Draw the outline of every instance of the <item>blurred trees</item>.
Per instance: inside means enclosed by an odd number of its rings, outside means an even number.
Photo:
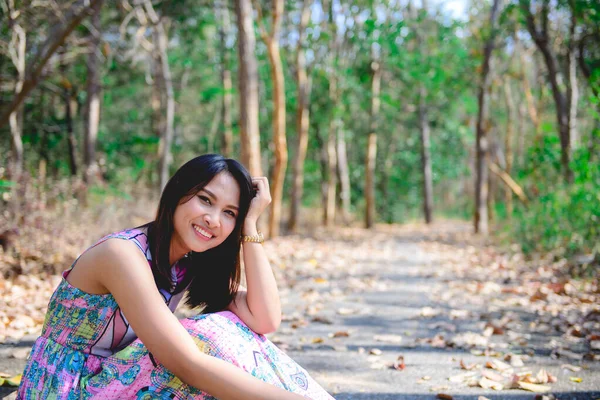
[[[220,0],[210,4],[186,0],[29,2],[16,0],[0,0],[3,22],[0,28],[1,76],[0,151],[11,156],[0,160],[0,186],[5,206],[16,200],[20,172],[33,179],[47,175],[44,185],[60,179],[85,180],[84,193],[113,190],[126,195],[139,186],[160,187],[179,164],[198,154],[217,151],[241,159],[253,175],[270,175],[273,194],[269,231],[275,237],[284,219],[291,232],[309,221],[333,225],[364,221],[369,225],[448,216],[472,219],[475,207],[482,226],[489,222],[490,233],[506,232],[529,250],[557,251],[562,254],[596,254],[598,234],[600,173],[596,154],[600,141],[600,10],[595,1],[506,0],[490,20],[492,2],[476,2],[462,15],[450,15],[442,3],[407,1],[281,1]],[[15,213],[5,213],[3,225],[17,224]],[[481,193],[489,183],[488,201]],[[488,73],[490,56],[495,67]]]

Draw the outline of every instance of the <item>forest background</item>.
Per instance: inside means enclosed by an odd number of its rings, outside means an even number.
[[[473,220],[474,231],[513,243],[527,254],[565,258],[574,274],[595,276],[600,259],[600,162],[600,5],[596,0],[471,1],[461,16],[450,14],[443,2],[307,0],[297,1],[82,0],[68,1],[0,0],[0,171],[2,270],[4,277],[42,270],[60,272],[89,242],[114,229],[138,225],[152,218],[160,190],[177,167],[196,155],[215,151],[241,160],[253,174],[269,176],[274,199],[264,229],[271,237],[316,225],[367,225],[451,217]]]

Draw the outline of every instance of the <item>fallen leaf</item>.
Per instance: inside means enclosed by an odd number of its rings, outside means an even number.
[[[504,388],[503,385],[498,382],[496,382],[485,377],[482,377],[478,382],[480,387],[487,389],[501,390]]]
[[[436,397],[436,398],[444,400],[453,400],[453,396],[446,394],[442,393],[438,393]]]
[[[548,373],[543,369],[541,369],[538,373],[536,377],[537,382],[534,383],[544,384],[549,382],[549,380]]]
[[[506,379],[501,375],[492,371],[486,370],[482,370],[484,371],[481,371],[482,376],[490,380],[498,382],[501,382]]]
[[[314,316],[311,321],[325,324],[332,324],[334,323],[330,320],[324,317],[320,316]]]
[[[582,378],[578,377],[570,377],[569,379],[573,382],[577,383],[581,383],[582,382]]]
[[[520,356],[512,354],[509,354],[505,355],[504,360],[509,362],[512,367],[523,367],[524,365],[522,358]]]
[[[582,369],[581,367],[569,364],[564,364],[560,367],[566,369],[567,369],[573,372],[578,372]]]
[[[331,333],[331,337],[335,338],[344,337],[348,337],[351,335],[346,331],[338,331],[332,334]]]
[[[452,382],[459,383],[463,382],[467,379],[475,376],[478,374],[475,372],[465,372],[448,378],[448,380]]]
[[[314,278],[314,282],[317,283],[328,283],[327,279],[325,279],[320,277],[316,277],[318,278]]]
[[[471,370],[477,367],[479,365],[477,364],[465,364],[463,360],[461,358],[460,363],[460,365],[462,369],[467,370]]]
[[[374,348],[369,351],[369,354],[378,356],[382,354],[382,351],[381,350],[377,348]]]
[[[374,338],[375,341],[390,343],[401,343],[402,341],[402,336],[398,335],[387,334],[385,335],[375,335]]]
[[[502,372],[505,371],[512,370],[511,366],[499,360],[492,360],[487,362],[486,361],[485,367],[486,365],[486,368],[494,369]]]
[[[405,369],[406,366],[404,360],[404,356],[398,356],[397,360],[394,362],[393,367],[394,369],[399,370],[401,371]]]
[[[543,385],[524,382],[517,382],[518,386],[523,389],[526,390],[537,393],[544,393],[550,391],[551,388],[549,386],[545,386]]]
[[[18,387],[20,383],[22,378],[22,374],[19,374],[12,377],[4,378],[0,378],[1,384],[0,382],[0,386],[17,387]]]
[[[420,315],[427,318],[435,316],[441,312],[438,310],[436,310],[430,307],[423,307],[420,311]]]
[[[325,341],[320,337],[316,337],[311,340],[311,342],[315,344],[319,343],[323,343]]]

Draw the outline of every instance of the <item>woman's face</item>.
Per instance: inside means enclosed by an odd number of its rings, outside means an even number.
[[[240,195],[239,185],[229,172],[223,172],[218,174],[202,189],[194,196],[184,203],[180,203],[177,207],[174,214],[174,233],[171,241],[170,262],[174,262],[190,251],[202,252],[220,245],[231,234],[235,227],[238,214]]]

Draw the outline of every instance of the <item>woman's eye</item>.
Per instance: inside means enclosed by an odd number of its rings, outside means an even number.
[[[205,203],[210,205],[211,204],[210,199],[204,196],[198,196],[201,200],[201,201],[205,202]]]
[[[226,210],[226,213],[235,218],[235,216],[236,216],[234,212],[229,210]]]

